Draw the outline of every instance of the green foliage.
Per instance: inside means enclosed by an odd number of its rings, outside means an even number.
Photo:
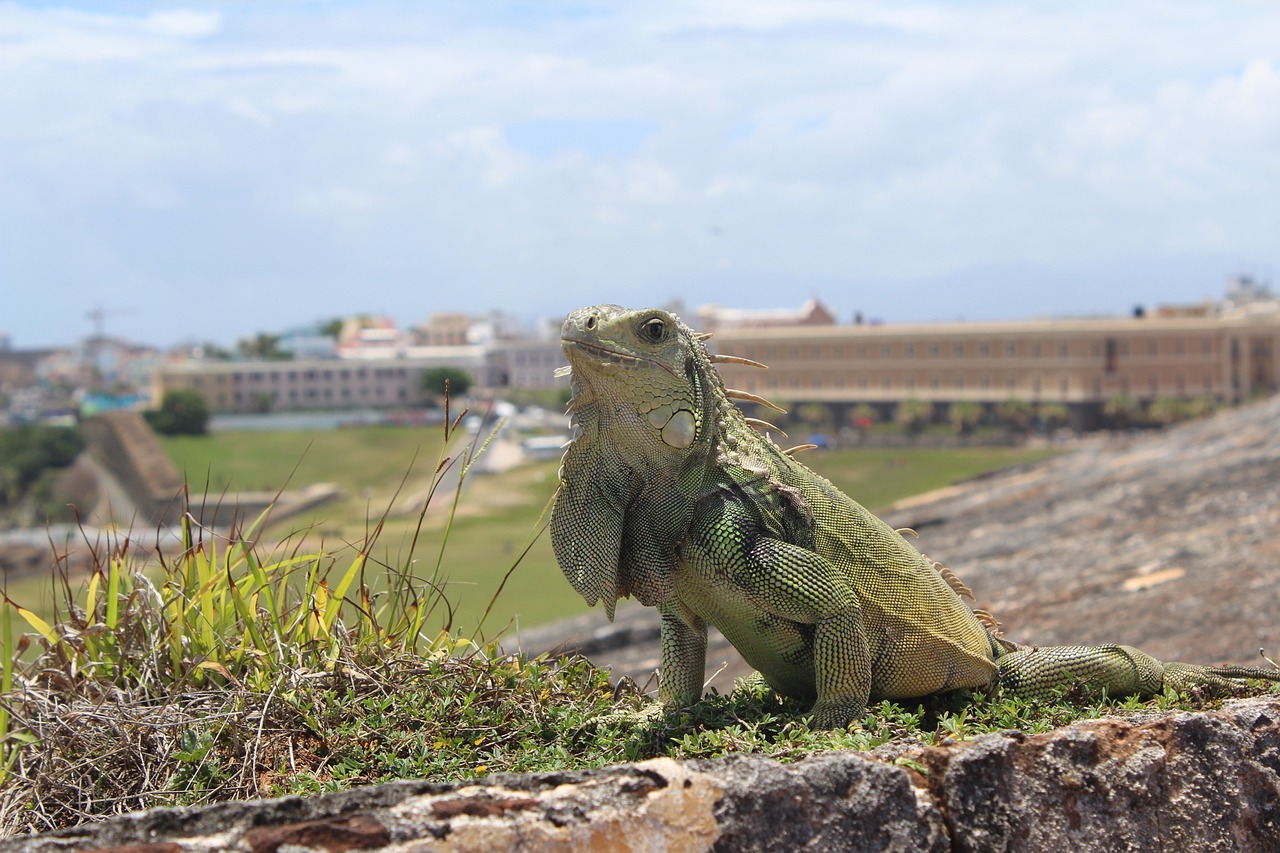
[[[1140,424],[1142,417],[1142,407],[1140,401],[1128,394],[1118,394],[1107,400],[1103,407],[1103,413],[1113,428],[1124,428]]]
[[[1034,411],[1030,403],[1019,398],[1008,398],[1000,403],[997,408],[997,417],[1011,431],[1021,433],[1030,429],[1033,421]]]
[[[293,359],[293,355],[289,351],[281,349],[279,345],[281,337],[275,334],[260,332],[252,337],[241,339],[237,344],[237,349],[246,358],[253,360],[281,361]]]
[[[796,420],[814,430],[829,429],[834,419],[829,407],[820,403],[807,403],[799,406],[795,416]]]
[[[879,414],[875,408],[867,403],[863,402],[856,405],[851,411],[849,416],[851,425],[856,428],[861,429],[865,429],[875,424],[879,419]]]
[[[1158,426],[1167,426],[1187,420],[1193,417],[1190,401],[1175,397],[1165,396],[1152,401],[1147,411],[1147,419],[1152,423]]]
[[[919,432],[933,420],[934,414],[934,408],[932,404],[922,399],[912,397],[903,400],[899,403],[895,412],[894,420],[908,432],[913,434]]]
[[[985,416],[984,410],[981,404],[971,401],[958,401],[949,407],[949,419],[954,429],[963,436],[969,434],[973,429],[981,424]]]
[[[335,317],[321,324],[318,331],[320,335],[331,338],[337,342],[345,322],[343,317]]]
[[[0,431],[0,506],[10,505],[22,499],[47,471],[66,467],[72,463],[85,446],[84,436],[78,427],[41,426],[23,426],[16,429]]]
[[[1201,395],[1187,401],[1188,411],[1191,418],[1202,418],[1211,415],[1218,410],[1219,404],[1216,398],[1211,395]]]
[[[1068,408],[1061,402],[1044,402],[1037,407],[1037,416],[1046,429],[1051,430],[1067,425],[1070,421],[1070,414]]]
[[[145,418],[154,430],[163,435],[202,435],[206,433],[210,413],[207,403],[199,393],[191,390],[178,389],[165,392],[159,409],[146,412]]]
[[[474,380],[468,372],[460,368],[444,366],[424,370],[421,376],[421,388],[426,393],[442,397],[447,394],[453,397],[458,398],[465,396],[473,384]]]

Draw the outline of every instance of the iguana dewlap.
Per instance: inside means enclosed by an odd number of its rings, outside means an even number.
[[[708,624],[715,625],[778,694],[810,700],[819,726],[842,727],[860,718],[872,700],[913,698],[948,690],[996,686],[1032,697],[1083,681],[1116,694],[1146,694],[1197,685],[1220,688],[1243,676],[1280,681],[1280,670],[1162,663],[1126,645],[1024,648],[1004,640],[962,600],[963,584],[920,553],[900,534],[777,446],[742,415],[732,399],[765,400],[724,388],[714,363],[747,360],[709,354],[701,337],[667,311],[602,305],[576,310],[565,319],[561,339],[570,364],[573,394],[569,407],[579,432],[565,453],[550,526],[555,555],[571,585],[591,604],[601,599],[611,619],[617,599],[632,596],[660,612],[662,656],[659,693],[663,705],[684,706],[701,698]]]

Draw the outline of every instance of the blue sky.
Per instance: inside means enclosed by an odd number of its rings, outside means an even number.
[[[885,3],[727,0],[635,3],[333,2],[0,3],[0,326],[20,348],[70,342],[91,330],[85,311],[104,308],[108,332],[158,344],[235,338],[351,312],[386,313],[409,325],[436,311],[504,309],[528,319],[591,303],[779,306],[818,296],[846,319],[855,311],[894,322],[1127,312],[1133,305],[1196,301],[1219,294],[1223,277],[1240,271],[1269,279],[1280,257],[1280,10],[1273,2]]]

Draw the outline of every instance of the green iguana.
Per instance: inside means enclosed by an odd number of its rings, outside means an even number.
[[[745,358],[709,354],[704,339],[667,311],[598,305],[569,314],[561,331],[574,391],[569,407],[579,432],[564,454],[551,522],[553,550],[568,580],[590,605],[601,599],[611,620],[617,599],[630,596],[660,611],[662,648],[659,697],[663,706],[688,706],[702,697],[707,623],[716,626],[776,693],[811,702],[815,725],[842,728],[863,716],[870,701],[914,698],[956,689],[1000,688],[1034,698],[1080,681],[1119,694],[1148,694],[1195,686],[1222,690],[1236,677],[1280,681],[1280,669],[1164,663],[1126,645],[1026,647],[1002,639],[990,614],[970,609],[960,596],[969,592],[955,576],[917,551],[904,537],[791,456],[755,428],[768,425],[743,416],[733,399],[772,405],[755,395],[725,388],[714,365],[728,362],[764,367]]]

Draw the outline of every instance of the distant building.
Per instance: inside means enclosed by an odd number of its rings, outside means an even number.
[[[833,326],[836,322],[836,316],[817,299],[810,299],[797,309],[740,309],[728,308],[718,305],[703,305],[695,311],[695,327],[701,332],[717,332],[723,329],[766,328],[808,326]]]
[[[155,348],[112,337],[95,336],[85,339],[72,348],[48,351],[36,366],[36,374],[39,381],[46,384],[100,391],[129,391],[148,388],[151,374],[163,360],[162,354]]]
[[[1223,303],[1138,310],[1128,317],[905,325],[836,324],[834,314],[815,299],[794,310],[747,311],[710,306],[699,309],[694,325],[700,331],[716,331],[712,349],[769,364],[768,372],[729,364],[721,368],[729,385],[786,403],[818,402],[843,410],[864,402],[889,410],[905,398],[921,398],[944,406],[962,400],[994,405],[1010,398],[1067,404],[1077,425],[1092,425],[1105,401],[1123,393],[1145,402],[1161,397],[1210,397],[1230,401],[1277,389],[1280,378],[1280,302],[1265,288],[1247,280],[1234,280]],[[476,318],[458,314],[437,314],[407,335],[388,319],[349,321],[338,348],[339,358],[265,362],[191,361],[168,365],[155,374],[155,395],[174,387],[201,392],[214,412],[284,411],[422,406],[421,373],[434,366],[457,366],[474,376],[476,391],[565,387],[553,371],[565,363],[556,322],[543,325],[533,337],[516,336],[514,322],[500,314]]]
[[[1010,398],[1066,404],[1080,426],[1093,423],[1106,400],[1124,394],[1145,402],[1161,397],[1210,396],[1227,402],[1277,390],[1280,382],[1280,301],[1272,299],[1208,312],[1164,310],[1130,317],[916,325],[801,326],[757,328],[741,326],[719,331],[711,343],[718,352],[742,356],[770,365],[767,371],[727,364],[720,368],[727,384],[783,403],[820,402],[842,409],[862,402],[881,406],[886,410],[909,397],[944,405],[964,400],[993,405]]]
[[[393,358],[403,354],[411,343],[407,335],[400,331],[393,319],[386,317],[356,316],[344,320],[339,336],[336,350],[339,358]]]
[[[416,329],[421,344],[428,346],[465,346],[472,343],[469,336],[474,321],[470,315],[458,313],[437,313],[431,315],[426,323]]]
[[[332,337],[321,332],[317,325],[292,328],[282,332],[277,343],[278,348],[295,359],[330,359],[337,358],[337,341]]]
[[[565,387],[563,380],[555,379],[554,370],[568,363],[558,338],[552,340],[525,340],[500,342],[491,352],[491,364],[494,370],[496,386],[526,389]]]
[[[437,347],[432,354],[397,357],[376,357],[364,354],[357,358],[238,362],[216,361],[188,361],[166,365],[153,375],[153,396],[159,400],[165,391],[181,389],[200,392],[213,413],[326,410],[354,408],[394,408],[422,406],[427,401],[421,387],[423,371],[433,367],[446,366],[458,367],[472,374],[480,388],[488,384],[489,369],[484,350],[472,347]]]

